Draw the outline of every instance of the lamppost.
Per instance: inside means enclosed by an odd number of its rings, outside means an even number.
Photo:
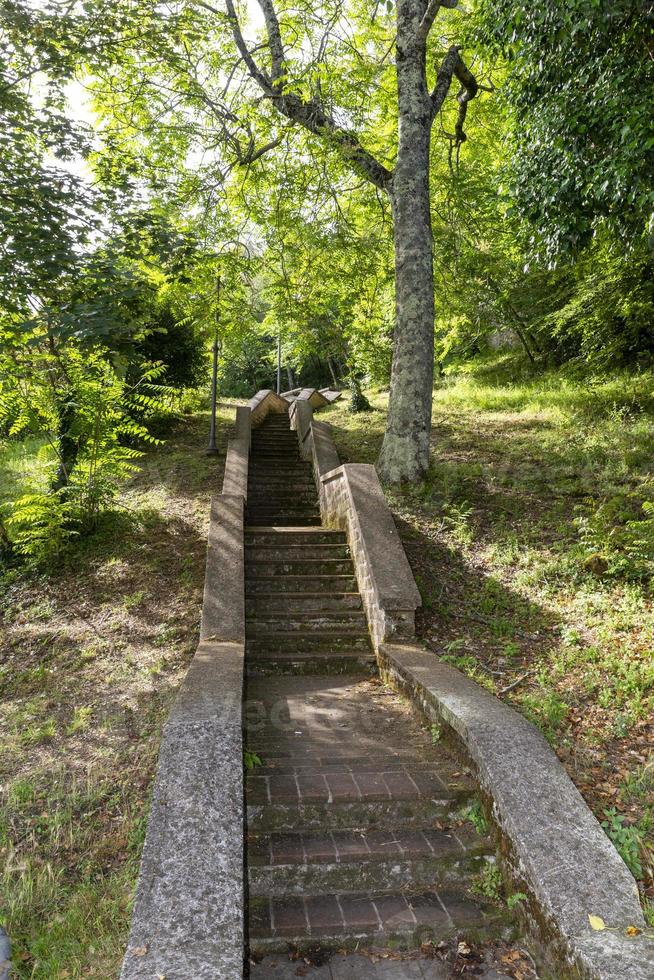
[[[277,395],[281,395],[281,329],[278,329],[277,346],[277,370],[276,391]]]
[[[214,337],[212,349],[213,356],[212,363],[211,406],[211,415],[209,439],[207,448],[206,455],[218,455],[218,450],[216,444],[216,424],[217,402],[217,390],[218,340],[221,280],[220,275],[217,275],[216,290],[217,294],[216,303],[216,320],[214,330]]]
[[[218,455],[218,450],[216,444],[217,385],[218,354],[219,348],[220,304],[222,282],[220,273],[218,273],[216,281],[216,316],[214,330],[214,338],[212,348],[211,408],[210,429],[206,455]],[[245,252],[248,260],[252,259],[248,245],[236,239],[224,242],[219,250],[210,257],[220,259],[226,247],[230,245],[241,247]]]

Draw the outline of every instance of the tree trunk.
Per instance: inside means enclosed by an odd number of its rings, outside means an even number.
[[[430,139],[432,120],[432,103],[427,89],[425,69],[425,46],[416,40],[420,4],[412,0],[400,0],[398,5],[397,74],[399,118],[399,141],[397,163],[389,189],[394,225],[396,320],[387,426],[377,466],[381,479],[393,483],[418,480],[428,468],[434,360],[434,292],[429,183]]]
[[[327,356],[327,361],[329,369],[332,379],[335,391],[338,388],[338,380],[336,374],[333,360],[331,356]]]
[[[74,436],[72,432],[76,417],[76,408],[73,391],[67,390],[57,398],[58,431],[57,435],[59,462],[52,487],[53,491],[61,491],[69,485],[72,472],[76,463],[80,447],[79,438]]]

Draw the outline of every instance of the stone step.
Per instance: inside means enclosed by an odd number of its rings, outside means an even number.
[[[355,800],[326,803],[252,803],[247,795],[247,825],[249,833],[268,833],[284,831],[302,832],[315,831],[326,832],[364,828],[369,832],[373,830],[385,830],[397,832],[414,828],[422,829],[453,821],[468,797],[454,791],[443,789],[437,797],[429,798],[416,796],[412,799],[401,799]]]
[[[304,592],[318,592],[324,595],[339,595],[356,591],[357,583],[355,575],[281,575],[276,578],[269,575],[246,577],[245,584],[245,592],[246,598],[264,593],[268,595],[298,595]]]
[[[341,948],[373,947],[378,948],[413,949],[428,943],[435,945],[457,933],[463,933],[469,941],[482,941],[499,935],[507,919],[507,915],[489,901],[459,888],[445,885],[442,889],[409,894],[380,892],[309,894],[305,896],[250,896],[249,925],[250,949],[255,954],[266,951],[284,951],[291,945],[301,951],[318,940],[321,946]]]
[[[251,561],[269,560],[271,558],[279,560],[310,559],[346,559],[350,557],[349,546],[345,543],[298,543],[294,544],[283,542],[268,544],[254,544],[245,539],[245,554],[246,560]]]
[[[250,638],[290,633],[294,635],[299,631],[321,637],[344,633],[368,636],[367,621],[363,611],[351,609],[309,611],[303,612],[293,608],[285,611],[273,612],[258,612],[246,619],[246,636]]]
[[[334,611],[338,612],[350,609],[358,610],[362,608],[362,602],[360,594],[356,592],[347,592],[332,594],[313,593],[309,592],[288,594],[262,593],[246,599],[246,615],[257,617],[264,616],[268,613],[275,613],[288,614],[290,609],[295,613]]]
[[[297,531],[288,528],[278,529],[274,527],[251,529],[245,526],[245,542],[249,545],[271,545],[276,544],[287,545],[308,544],[312,543],[321,544],[346,543],[346,533],[342,531],[323,529],[304,529]]]
[[[350,559],[307,559],[287,561],[270,557],[266,562],[248,563],[245,570],[245,580],[263,577],[271,577],[286,575],[302,576],[339,575],[352,575],[352,563]]]
[[[348,630],[341,628],[337,631],[321,633],[315,630],[307,631],[299,630],[269,630],[267,634],[252,635],[246,627],[246,654],[255,656],[268,654],[291,653],[298,655],[313,654],[322,651],[328,654],[345,653],[356,656],[362,652],[371,651],[371,641],[367,630],[353,628]]]

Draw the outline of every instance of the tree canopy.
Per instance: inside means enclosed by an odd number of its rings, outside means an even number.
[[[53,487],[60,493],[62,458],[81,379],[71,363],[106,364],[120,386],[149,385],[151,399],[205,380],[208,344],[218,333],[222,391],[241,395],[274,382],[274,356],[279,335],[287,381],[391,387],[390,410],[379,472],[387,479],[419,478],[427,461],[432,377],[499,344],[519,353],[532,372],[553,364],[641,367],[652,359],[652,217],[654,206],[652,117],[653,9],[633,2],[557,3],[546,8],[480,0],[464,8],[418,0],[368,4],[341,0],[299,6],[280,0],[253,3],[137,0],[118,5],[98,0],[79,5],[14,1],[0,4],[2,151],[0,158],[0,307],[3,430],[10,439],[45,424],[52,438]],[[78,434],[72,466],[84,458],[88,435]]]

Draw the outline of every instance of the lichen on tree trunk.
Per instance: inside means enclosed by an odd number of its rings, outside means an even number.
[[[398,7],[397,76],[399,122],[399,142],[396,166],[388,188],[393,214],[396,298],[396,319],[387,426],[377,467],[380,477],[387,482],[413,481],[420,478],[428,468],[434,350],[434,293],[429,181],[430,138],[432,122],[432,105],[426,82],[425,61],[425,45],[416,40],[421,5],[413,0],[400,0]]]

